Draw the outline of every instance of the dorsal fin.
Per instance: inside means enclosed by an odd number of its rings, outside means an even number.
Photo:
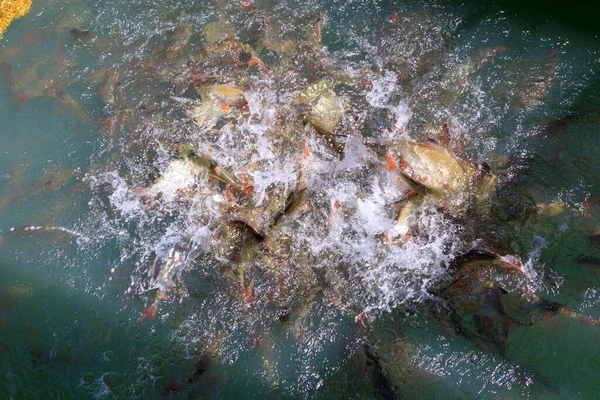
[[[442,126],[441,133],[441,142],[442,146],[447,147],[450,140],[450,137],[447,124],[444,123]]]
[[[266,237],[259,231],[259,227],[254,223],[244,218],[237,216],[233,217],[226,222],[231,225],[237,225],[244,228],[253,235],[253,236],[258,242],[262,242]]]
[[[458,269],[462,265],[469,262],[476,261],[488,261],[498,259],[498,257],[496,254],[485,249],[472,249],[468,251],[457,256],[452,260],[450,264],[451,268]]]

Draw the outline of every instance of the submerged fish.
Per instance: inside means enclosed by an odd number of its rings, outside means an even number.
[[[234,25],[228,22],[217,22],[207,23],[203,29],[203,33],[208,44],[211,45],[218,42],[235,36],[235,29]]]
[[[24,284],[15,284],[8,286],[0,287],[0,307],[9,307],[30,299],[33,295],[33,289],[30,285]]]

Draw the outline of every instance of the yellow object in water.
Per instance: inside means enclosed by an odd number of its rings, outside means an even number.
[[[2,37],[4,32],[13,20],[22,17],[29,12],[31,6],[32,0],[0,0],[0,40]]]

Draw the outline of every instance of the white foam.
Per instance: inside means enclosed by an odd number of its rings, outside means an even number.
[[[407,12],[398,27],[380,27],[385,34],[380,42],[369,36],[348,32],[355,49],[336,53],[341,59],[330,59],[330,65],[340,65],[352,79],[360,79],[367,54],[378,68],[368,73],[372,88],[352,95],[363,96],[359,107],[348,98],[341,99],[347,111],[342,123],[344,136],[335,139],[344,144],[344,158],[334,153],[310,125],[283,134],[300,136],[296,143],[306,141],[311,154],[298,161],[303,149],[281,149],[274,132],[286,127],[279,121],[302,120],[292,100],[310,83],[299,78],[299,71],[273,71],[269,77],[252,77],[233,84],[243,87],[248,108],[242,113],[234,106],[223,127],[209,131],[194,125],[180,135],[201,151],[213,148],[211,155],[221,166],[240,178],[249,174],[254,184],[253,206],[264,206],[269,199],[268,191],[276,185],[287,192],[297,187],[300,170],[308,189],[306,203],[296,221],[287,228],[295,243],[294,252],[308,251],[315,257],[315,268],[328,269],[342,268],[350,274],[345,296],[352,305],[364,310],[387,310],[402,304],[418,303],[430,296],[437,283],[446,276],[446,265],[462,248],[460,226],[453,223],[431,201],[425,201],[417,219],[418,235],[403,243],[388,245],[380,235],[393,227],[396,211],[394,203],[401,200],[406,187],[397,183],[393,172],[388,172],[373,150],[365,145],[359,128],[353,129],[355,121],[367,120],[377,110],[385,110],[387,129],[370,133],[378,144],[394,146],[401,137],[424,143],[423,123],[446,123],[452,127],[451,137],[455,144],[464,146],[478,157],[496,151],[497,141],[487,129],[495,126],[505,113],[484,89],[483,81],[471,66],[472,58],[457,55],[446,45],[445,30],[459,23],[451,18],[442,19],[423,13]],[[167,211],[147,208],[116,171],[100,174],[93,179],[110,184],[109,204],[119,213],[116,232],[126,236],[125,222],[138,222],[141,227],[134,241],[140,253],[154,252],[163,260],[173,257],[175,249],[183,243],[191,243],[194,250],[210,254],[210,244],[228,204],[222,191],[202,184],[206,174],[196,174],[190,168],[170,169],[173,159],[159,148],[159,166],[164,179],[147,188],[146,194],[162,194],[162,201],[173,204]],[[128,167],[136,179],[150,167],[132,159]],[[171,103],[184,114],[190,106],[190,99],[174,96]],[[527,272],[531,279],[536,278],[534,266],[541,248],[529,255]],[[192,197],[180,202],[177,197],[183,188],[198,187]],[[167,135],[158,120],[153,134]],[[184,270],[178,266],[170,278]],[[333,258],[338,264],[327,264]],[[341,89],[337,96],[344,97]]]

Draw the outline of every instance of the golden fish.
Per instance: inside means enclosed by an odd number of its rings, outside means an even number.
[[[0,0],[0,40],[2,37],[4,32],[8,27],[13,20],[22,17],[27,14],[31,6],[31,0]]]
[[[228,99],[233,100],[237,100],[244,95],[244,91],[235,87],[226,85],[215,85],[213,89],[215,93]]]

